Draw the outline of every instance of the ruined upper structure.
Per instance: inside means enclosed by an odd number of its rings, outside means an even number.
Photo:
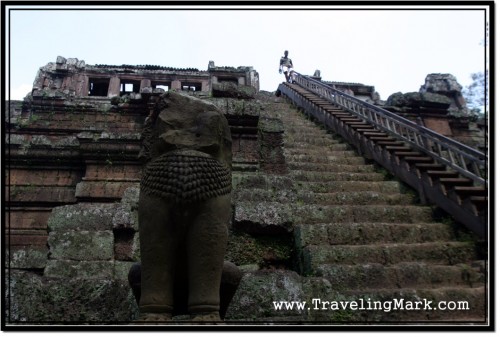
[[[213,61],[209,62],[208,70],[202,71],[192,68],[181,69],[152,65],[87,65],[85,61],[74,58],[66,58],[58,56],[56,62],[51,62],[40,68],[34,82],[32,94],[34,97],[48,95],[52,96],[107,97],[121,96],[133,93],[148,93],[160,90],[166,90],[170,89],[209,92],[212,88],[212,84],[230,82],[242,86],[250,86],[259,91],[259,74],[251,67],[216,67]]]
[[[432,93],[439,94],[445,96],[450,100],[450,104],[449,109],[451,114],[468,114],[470,113],[467,107],[465,99],[462,94],[462,87],[454,76],[450,74],[433,73],[426,76],[425,83],[420,89],[420,93]]]

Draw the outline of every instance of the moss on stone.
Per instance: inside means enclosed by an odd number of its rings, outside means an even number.
[[[261,268],[271,265],[282,265],[286,266],[291,264],[293,259],[293,244],[291,238],[286,236],[253,236],[249,234],[238,231],[234,231],[230,233],[228,247],[226,254],[226,259],[238,265],[258,264]]]
[[[110,322],[129,322],[137,317],[138,309],[127,281],[106,279],[89,279],[79,278],[67,279],[64,283],[59,279],[42,277],[30,272],[11,271],[8,284],[9,294],[9,301],[6,308],[8,312],[6,322],[14,324],[18,323],[51,324],[64,323],[85,324],[91,322],[97,323]]]
[[[55,259],[62,259],[84,261],[95,261],[110,260],[114,258],[113,247],[114,240],[112,231],[68,231],[66,232],[52,232],[49,234],[48,243],[50,247],[51,257]]]
[[[111,204],[103,204],[82,204],[61,206],[53,209],[51,216],[48,221],[48,226],[51,231],[82,230],[111,230],[113,227],[113,218],[115,215],[117,205]]]
[[[9,263],[10,268],[43,269],[46,265],[47,261],[48,249],[45,247],[11,247],[7,251],[7,260]]]

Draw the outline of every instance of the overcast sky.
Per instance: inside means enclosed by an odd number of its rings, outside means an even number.
[[[398,7],[388,10],[384,7],[330,7],[322,10],[282,8],[274,9],[231,10],[227,7],[207,10],[179,10],[142,7],[131,10],[116,9],[103,11],[101,7],[59,10],[37,6],[35,10],[25,7],[7,12],[7,39],[6,60],[10,76],[11,99],[21,99],[30,91],[38,69],[60,56],[82,60],[89,64],[145,64],[206,70],[211,59],[218,66],[252,66],[259,72],[261,90],[275,91],[284,76],[278,74],[279,60],[286,48],[297,72],[312,75],[316,69],[320,69],[323,80],[361,83],[374,86],[384,100],[394,92],[416,92],[424,84],[426,75],[432,73],[452,73],[463,87],[471,83],[470,74],[485,70],[485,37],[486,17],[484,7],[415,7]]]

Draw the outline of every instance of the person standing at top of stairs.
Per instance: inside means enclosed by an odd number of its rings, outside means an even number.
[[[292,61],[288,56],[288,51],[286,50],[284,51],[284,55],[280,60],[279,72],[281,75],[284,71],[285,77],[287,82],[291,83],[291,72],[293,69],[293,65]]]

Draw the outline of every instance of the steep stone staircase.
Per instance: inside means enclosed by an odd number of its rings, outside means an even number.
[[[486,313],[485,262],[480,261],[473,238],[462,235],[451,224],[436,222],[432,208],[418,204],[413,194],[395,179],[391,179],[373,164],[368,163],[337,136],[328,133],[292,108],[280,115],[285,126],[285,154],[292,179],[298,192],[297,201],[292,213],[296,246],[299,253],[299,268],[301,275],[308,277],[323,277],[329,281],[338,298],[326,293],[324,300],[363,300],[367,302],[401,300],[414,302],[424,300],[432,301],[432,310],[351,310],[347,316],[347,320],[360,321],[396,321],[400,322],[431,321],[439,322],[462,321],[485,322]],[[329,316],[323,312],[309,318],[328,321]],[[448,310],[434,309],[440,301],[447,301]],[[457,310],[461,302],[466,300],[469,310]],[[407,309],[416,307],[405,303]]]

